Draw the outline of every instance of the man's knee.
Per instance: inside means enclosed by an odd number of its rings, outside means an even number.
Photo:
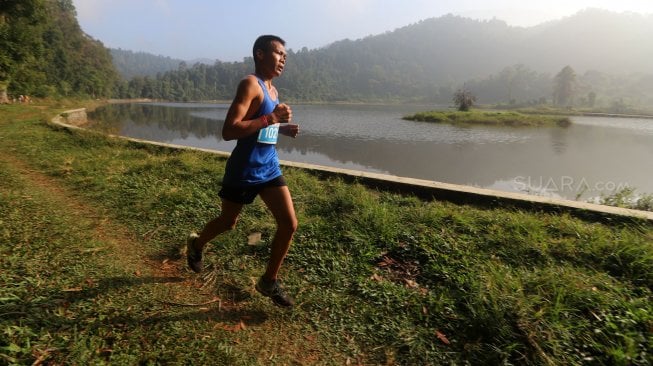
[[[283,231],[283,232],[287,234],[292,235],[297,231],[298,227],[298,220],[294,217],[284,222],[280,223],[279,224],[279,229]]]
[[[236,226],[238,222],[238,217],[233,217],[223,216],[223,223],[226,229],[229,230],[233,230]]]
[[[292,233],[295,233],[297,231],[298,227],[298,220],[295,218],[294,217],[291,223],[291,227]]]

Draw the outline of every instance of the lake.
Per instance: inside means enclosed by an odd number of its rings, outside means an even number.
[[[508,191],[571,199],[588,200],[628,187],[636,189],[636,193],[653,193],[653,119],[593,117],[572,117],[570,127],[520,127],[473,126],[465,127],[402,120],[402,116],[434,108],[428,106],[394,105],[299,105],[292,105],[294,122],[300,125],[301,131],[297,138],[280,137],[278,147],[280,159],[308,163]],[[88,113],[92,128],[109,133],[142,139],[230,152],[236,141],[224,141],[220,135],[228,104],[183,103],[110,104]]]

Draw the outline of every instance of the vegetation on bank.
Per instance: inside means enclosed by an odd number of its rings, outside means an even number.
[[[565,116],[559,116],[528,114],[510,111],[476,111],[433,111],[421,112],[404,117],[405,120],[457,124],[471,124],[492,125],[515,126],[568,126],[571,122],[569,118]]]
[[[33,97],[111,96],[120,78],[112,63],[111,55],[101,42],[93,39],[82,31],[77,21],[75,8],[72,0],[21,0],[19,1],[3,1],[0,7],[0,97],[7,94],[8,101],[18,100],[20,95],[27,95]]]
[[[274,225],[260,200],[245,209],[237,229],[210,243],[206,257],[209,270],[201,277],[187,271],[182,251],[184,237],[217,213],[219,182],[226,160],[210,154],[149,146],[106,137],[85,131],[68,131],[44,123],[58,111],[80,105],[13,106],[0,106],[0,312],[0,359],[7,364],[347,364],[648,364],[652,361],[653,293],[653,228],[644,222],[614,223],[587,222],[564,214],[532,212],[509,208],[485,208],[422,200],[285,167],[284,171],[294,196],[300,226],[281,275],[299,303],[293,311],[279,310],[253,291],[253,282],[265,265]]]
[[[598,203],[604,205],[626,208],[647,211],[653,211],[653,194],[648,194],[644,193],[642,194],[636,193],[636,189],[631,187],[627,187],[617,191],[612,194],[599,197],[597,204]]]

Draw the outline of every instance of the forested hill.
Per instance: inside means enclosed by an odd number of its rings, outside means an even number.
[[[653,16],[587,10],[570,17],[528,28],[512,27],[500,20],[480,21],[450,15],[429,19],[378,35],[356,40],[342,40],[318,49],[296,48],[290,43],[287,69],[277,83],[285,100],[318,101],[388,101],[449,102],[455,90],[465,85],[476,93],[480,103],[532,103],[552,100],[555,75],[568,65],[575,83],[574,94],[564,99],[572,104],[603,105],[653,105],[653,43],[649,39],[653,31]],[[86,96],[143,97],[174,100],[232,99],[237,82],[254,68],[250,56],[239,62],[190,63],[163,57],[154,62],[149,55],[138,52],[115,50],[111,52],[80,30],[72,0],[3,0],[0,9],[0,100],[5,89],[12,96],[23,94],[35,96]],[[128,80],[119,81],[117,67],[128,76],[140,74]]]
[[[553,77],[568,64],[579,77],[578,93],[592,93],[606,104],[619,100],[640,104],[653,100],[653,91],[647,80],[653,79],[653,43],[648,39],[653,32],[653,17],[588,9],[569,17],[528,28],[510,26],[500,20],[480,21],[450,15],[426,20],[378,35],[356,40],[341,40],[319,49],[294,49],[292,44],[287,45],[290,50],[286,72],[276,83],[286,98],[301,100],[343,101],[348,100],[405,100],[435,102],[449,102],[454,91],[465,83],[476,86],[483,102],[506,102],[521,98],[531,101],[551,98]],[[167,73],[156,79],[137,78],[123,91],[130,95],[170,99],[230,99],[238,80],[251,69],[251,58],[246,58],[243,63],[220,63],[191,66],[187,69]]]
[[[25,95],[40,97],[53,96],[111,96],[115,90],[115,85],[119,79],[108,50],[98,41],[91,38],[82,31],[76,19],[76,12],[71,0],[2,0],[0,8],[0,96],[8,93],[10,97]]]
[[[489,78],[514,65],[522,65],[521,69],[528,71],[536,83],[545,73],[551,78],[569,64],[580,77],[589,71],[605,75],[625,76],[635,73],[653,74],[653,42],[648,40],[653,33],[653,17],[589,9],[570,17],[529,28],[512,27],[500,20],[480,21],[450,15],[430,19],[383,34],[353,41],[345,40],[334,43],[325,48],[311,51],[301,50],[290,58],[286,75],[278,82],[299,97],[313,89],[322,90],[326,84],[330,98],[347,98],[360,96],[414,98],[422,96],[436,100],[451,100],[452,90],[469,81]],[[541,93],[540,97],[550,97],[551,90]]]
[[[352,42],[348,41],[337,42],[326,49],[342,57],[351,56],[383,67],[385,72],[400,74],[408,72],[410,78],[426,78],[439,83],[451,80],[462,81],[477,77],[486,77],[509,65],[523,64],[538,72],[556,73],[567,64],[580,72],[591,70],[612,74],[639,72],[653,73],[653,43],[649,40],[653,32],[653,17],[624,13],[620,14],[602,10],[589,9],[569,17],[530,28],[512,27],[500,20],[478,21],[449,15],[430,19],[383,34]]]
[[[158,55],[154,55],[144,52],[136,52],[128,50],[116,49],[111,48],[110,52],[113,59],[113,63],[121,76],[125,79],[130,79],[136,76],[155,76],[160,73],[163,73],[168,71],[177,70],[184,60]]]

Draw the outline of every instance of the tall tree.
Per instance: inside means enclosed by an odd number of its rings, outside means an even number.
[[[554,104],[561,106],[571,106],[573,102],[573,98],[576,87],[576,73],[568,64],[555,76],[554,87],[554,92],[553,96]]]
[[[476,101],[476,97],[467,89],[464,87],[458,90],[454,95],[453,100],[459,111],[469,111],[472,106]]]

